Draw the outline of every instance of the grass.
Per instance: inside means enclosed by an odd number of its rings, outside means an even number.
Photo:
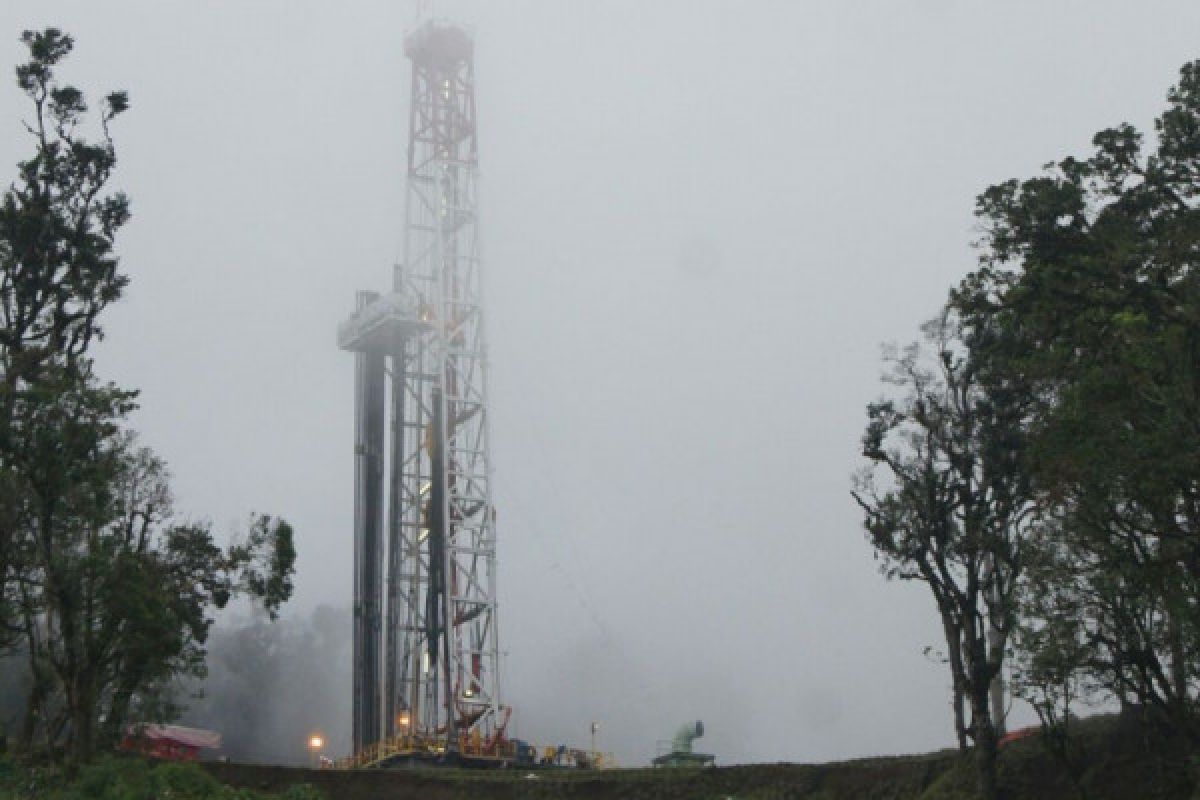
[[[10,758],[0,758],[0,800],[128,800],[324,800],[325,795],[309,787],[301,785],[290,787],[279,793],[267,794],[246,788],[235,788],[222,784],[196,764],[168,763],[153,764],[137,758],[106,756],[70,775],[59,766],[26,766]]]

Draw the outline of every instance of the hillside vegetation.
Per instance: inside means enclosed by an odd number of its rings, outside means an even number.
[[[0,757],[0,800],[323,800],[327,795],[302,785],[291,785],[279,792],[262,792],[245,787],[232,787],[224,784],[196,764],[163,763],[155,765],[133,757],[105,757],[97,760],[71,775],[59,766],[30,766]]]
[[[229,764],[206,764],[212,775],[232,785],[276,792],[296,783],[306,783],[326,797],[347,800],[533,800],[560,798],[587,800],[690,800],[734,798],[741,800],[972,800],[978,796],[973,765],[954,750],[924,755],[868,759],[820,765],[771,764],[672,770],[635,769],[592,772],[473,772],[461,770],[422,770],[343,772]],[[1005,800],[1152,800],[1191,800],[1196,799],[1193,760],[1183,751],[1152,740],[1143,729],[1110,716],[1084,721],[1073,741],[1071,768],[1049,753],[1036,737],[1014,743],[1002,749],[999,762],[999,786]]]

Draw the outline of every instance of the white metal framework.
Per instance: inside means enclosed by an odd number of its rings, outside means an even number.
[[[383,297],[361,294],[357,313],[339,328],[339,345],[358,354],[355,547],[355,697],[354,744],[356,753],[386,737],[405,733],[442,741],[449,751],[468,739],[477,753],[500,740],[505,723],[499,697],[499,653],[497,636],[495,515],[491,494],[485,343],[477,234],[477,155],[472,38],[460,28],[430,21],[409,36],[404,45],[412,67],[404,264],[395,271],[393,292]],[[383,372],[390,360],[391,443],[386,471],[382,466]],[[387,547],[382,548],[383,482],[387,482]],[[379,577],[386,559],[386,603]]]

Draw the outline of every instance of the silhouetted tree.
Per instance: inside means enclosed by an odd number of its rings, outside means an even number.
[[[53,69],[72,49],[72,39],[53,28],[22,35],[31,59],[17,68],[17,83],[32,101],[34,156],[18,165],[18,180],[5,191],[0,214],[0,482],[0,647],[19,642],[30,676],[21,743],[63,744],[75,760],[88,758],[99,737],[118,737],[127,720],[159,705],[163,688],[174,676],[200,672],[211,612],[239,593],[259,599],[272,615],[289,596],[295,555],[290,525],[268,516],[254,516],[243,540],[223,549],[216,544],[208,525],[173,520],[165,465],[123,429],[137,394],[97,380],[87,349],[101,334],[98,315],[120,296],[126,282],[113,251],[114,234],[129,217],[127,198],[106,188],[117,160],[107,126],[129,106],[124,92],[109,94],[100,116],[101,140],[91,143],[78,133],[88,107],[81,91],[56,82]]]
[[[13,454],[21,444],[11,431],[17,406],[31,403],[29,395],[51,370],[50,383],[59,385],[74,374],[87,373],[86,350],[101,333],[96,318],[105,307],[119,297],[127,279],[119,273],[113,250],[114,235],[129,217],[127,197],[107,189],[117,159],[107,126],[129,106],[124,92],[113,92],[105,98],[100,116],[102,139],[91,143],[79,133],[88,106],[80,90],[57,82],[53,68],[72,50],[73,40],[55,28],[39,32],[26,31],[22,37],[31,59],[16,68],[17,84],[33,103],[33,118],[25,124],[34,141],[34,155],[18,164],[18,179],[4,191],[0,211],[0,425],[0,643],[11,643],[21,628],[16,574],[25,560],[20,538],[12,533],[22,522],[21,479],[12,472]]]
[[[1029,468],[1043,505],[1048,535],[1026,610],[1028,630],[1022,641],[1031,675],[1058,676],[1088,695],[1108,695],[1147,706],[1171,729],[1200,741],[1197,686],[1200,675],[1200,273],[1200,61],[1183,66],[1178,84],[1168,92],[1168,108],[1156,121],[1157,148],[1144,154],[1141,134],[1128,124],[1098,132],[1088,159],[1064,158],[1037,177],[994,185],[980,196],[976,213],[984,225],[981,268],[965,280],[953,298],[984,373],[992,380],[1020,379],[1033,386]]]
[[[122,733],[126,721],[143,710],[161,711],[156,702],[174,676],[201,673],[212,612],[238,593],[258,598],[272,615],[290,595],[294,557],[291,528],[284,521],[255,515],[244,538],[227,548],[218,547],[207,524],[175,522],[164,463],[119,428],[121,393],[87,386],[71,391],[56,387],[55,404],[37,404],[35,419],[24,429],[26,446],[20,472],[28,478],[29,527],[19,530],[31,553],[21,580],[26,646],[34,683],[27,709],[26,744],[39,732],[47,743],[63,741],[77,760],[91,755],[97,732],[108,742]]]
[[[1004,386],[985,384],[961,339],[956,317],[948,312],[924,327],[929,354],[916,345],[886,357],[891,369],[887,379],[902,395],[870,404],[862,451],[869,464],[858,477],[853,495],[864,512],[866,530],[888,578],[922,581],[929,587],[941,618],[954,690],[955,720],[961,744],[969,737],[974,742],[981,795],[987,800],[997,797],[995,762],[1000,721],[994,717],[990,702],[993,683],[1002,674],[1007,644],[1016,622],[1016,602],[1027,551],[1031,505],[1026,478],[1020,462],[1023,411],[1020,394]],[[969,721],[963,720],[963,701],[970,712]]]

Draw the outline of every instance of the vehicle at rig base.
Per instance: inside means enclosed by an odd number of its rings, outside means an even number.
[[[222,742],[221,734],[212,730],[165,724],[147,724],[128,727],[119,749],[156,759],[182,762],[198,760],[201,749],[220,749]]]

